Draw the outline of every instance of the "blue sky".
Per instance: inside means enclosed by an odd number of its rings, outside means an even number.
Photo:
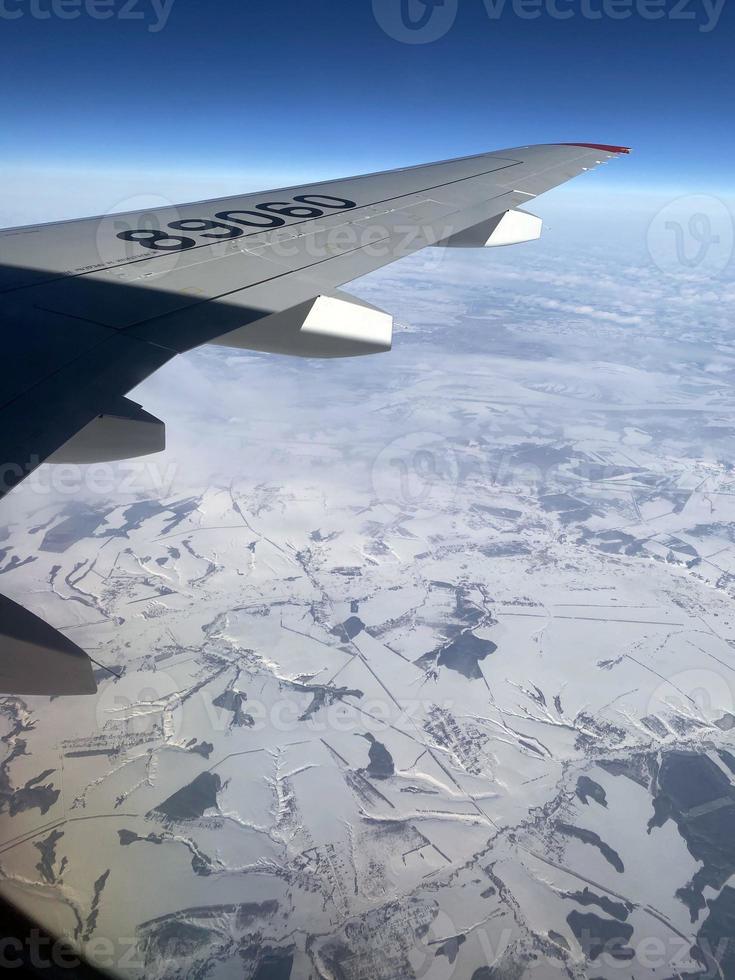
[[[456,4],[456,20],[443,36],[430,43],[402,43],[383,29],[398,21],[401,1],[418,23],[424,10],[421,0],[268,0],[0,0],[0,76],[6,96],[0,145],[9,194],[19,174],[55,171],[76,174],[156,174],[149,182],[159,193],[167,174],[184,174],[216,193],[233,179],[247,189],[258,179],[267,184],[368,171],[533,142],[587,140],[633,145],[636,154],[605,174],[606,184],[728,193],[731,189],[735,133],[731,121],[734,83],[731,62],[735,15],[727,0],[446,0],[432,15],[447,18]],[[115,18],[94,20],[86,5],[95,2],[115,8]],[[63,2],[69,19],[41,15]],[[141,19],[119,19],[124,2]],[[41,194],[54,193],[50,182],[35,180]],[[173,3],[163,16],[159,4]]]

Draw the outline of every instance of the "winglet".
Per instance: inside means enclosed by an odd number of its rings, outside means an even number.
[[[616,153],[630,154],[631,148],[629,147],[601,144],[585,143],[578,143],[560,143],[555,145],[576,146],[599,150]]]

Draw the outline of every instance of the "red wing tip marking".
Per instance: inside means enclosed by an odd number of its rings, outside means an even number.
[[[584,143],[562,143],[557,145],[579,146],[594,149],[611,152],[629,154],[631,148],[629,147],[618,146],[602,144]]]

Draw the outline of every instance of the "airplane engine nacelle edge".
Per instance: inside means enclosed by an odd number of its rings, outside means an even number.
[[[330,294],[321,295],[283,311],[269,315],[217,338],[209,343],[221,346],[302,357],[331,358],[359,356],[390,351],[392,344],[393,316],[361,300],[336,290]]]
[[[435,243],[442,247],[476,248],[512,245],[536,240],[541,236],[543,222],[541,218],[519,209],[511,209]]]
[[[111,409],[97,416],[46,460],[52,464],[85,464],[110,462],[148,455],[164,451],[166,443],[165,423],[143,410],[141,406],[127,398],[120,398]]]
[[[0,695],[39,696],[89,695],[97,692],[97,685],[91,661],[84,651],[63,634],[18,604],[0,595]]]

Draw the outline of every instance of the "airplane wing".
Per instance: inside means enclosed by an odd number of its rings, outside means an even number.
[[[178,353],[209,343],[303,356],[336,357],[381,352],[391,348],[392,317],[339,291],[341,285],[427,246],[468,247],[511,244],[539,237],[542,222],[523,209],[538,195],[628,150],[618,146],[572,143],[526,146],[404,169],[136,213],[118,214],[0,231],[0,293],[5,371],[0,403],[0,497],[43,462],[105,462],[160,451],[165,445],[164,424],[124,395]]]

